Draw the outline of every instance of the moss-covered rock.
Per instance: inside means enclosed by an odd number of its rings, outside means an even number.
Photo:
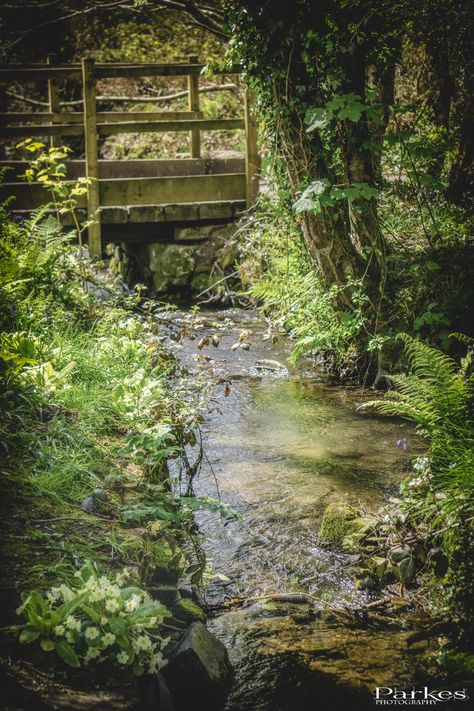
[[[187,598],[179,598],[173,608],[173,613],[176,619],[186,622],[186,623],[199,622],[205,623],[207,620],[207,616],[200,606],[193,601]]]
[[[360,516],[359,511],[350,505],[343,503],[330,503],[324,512],[319,535],[322,542],[341,545],[345,537],[349,534],[357,530],[358,526],[357,520]]]
[[[200,292],[208,289],[211,285],[217,279],[213,279],[209,271],[203,271],[195,274],[194,275],[191,282],[191,289],[195,292]]]
[[[189,282],[195,267],[195,249],[191,247],[171,244],[167,245],[162,245],[158,243],[150,246],[150,268],[154,274],[154,284],[157,291],[164,291],[170,287],[179,286],[186,286]]]

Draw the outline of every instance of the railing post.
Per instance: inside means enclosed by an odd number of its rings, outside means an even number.
[[[93,224],[88,227],[89,245],[89,250],[91,257],[100,259],[102,255],[100,214],[98,150],[97,129],[94,58],[82,59],[83,102],[84,110],[84,127],[86,170],[86,177],[91,179],[91,183],[88,187],[87,214],[89,220],[94,220]]]
[[[246,89],[244,102],[245,124],[246,156],[246,198],[247,210],[255,205],[257,199],[259,188],[259,175],[260,163],[257,142],[257,132],[255,115],[253,111],[254,99],[254,95],[250,90]]]
[[[60,113],[60,107],[59,88],[57,82],[50,78],[48,81],[48,95],[49,111],[52,113]],[[61,136],[50,136],[50,143],[51,147],[58,147],[61,143]],[[53,55],[48,55],[47,60],[47,64],[52,65],[54,64]],[[51,122],[53,124],[57,122],[54,118]]]
[[[200,111],[199,88],[199,76],[195,74],[190,74],[188,77],[188,107],[190,111]],[[199,130],[192,130],[189,135],[190,145],[190,152],[191,158],[201,158],[200,138],[200,134]],[[193,55],[188,58],[189,63],[198,63],[198,58]]]

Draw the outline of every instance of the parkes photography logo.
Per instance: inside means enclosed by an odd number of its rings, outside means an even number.
[[[432,706],[441,703],[457,701],[462,702],[470,699],[465,689],[452,691],[446,690],[431,690],[426,686],[415,689],[414,687],[410,690],[404,690],[393,687],[384,686],[377,687],[373,693],[376,705],[385,706]]]

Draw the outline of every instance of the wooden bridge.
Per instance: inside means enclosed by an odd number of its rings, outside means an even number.
[[[91,255],[99,258],[102,254],[102,226],[108,225],[198,221],[218,219],[231,220],[243,209],[251,207],[255,202],[258,191],[259,162],[255,121],[252,110],[250,93],[245,91],[241,118],[206,118],[200,107],[199,79],[204,66],[194,60],[187,63],[163,64],[107,64],[95,63],[93,59],[84,59],[81,64],[52,64],[0,65],[0,85],[15,82],[48,82],[48,111],[4,112],[0,114],[0,138],[14,140],[26,137],[50,137],[51,145],[60,145],[63,136],[84,137],[85,159],[67,160],[67,178],[72,180],[84,175],[91,179],[87,194],[78,200],[78,208],[95,221],[89,229],[89,244]],[[187,77],[188,111],[97,111],[97,80],[118,77],[130,78],[149,77]],[[99,155],[99,137],[125,133],[147,133],[188,132],[190,158],[126,160],[100,160]],[[11,209],[19,214],[27,212],[45,203],[45,191],[40,183],[27,184],[19,178],[27,166],[26,161],[0,160],[0,167],[9,168],[0,191],[0,200],[15,194],[15,202]],[[245,154],[240,157],[224,158],[201,158],[201,131],[245,131]],[[76,80],[82,84],[82,111],[63,112],[57,84],[64,80]],[[218,73],[227,75],[240,74],[240,67],[236,66]],[[153,99],[143,98],[144,103],[152,103]]]

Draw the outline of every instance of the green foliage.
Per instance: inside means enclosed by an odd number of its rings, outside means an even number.
[[[36,591],[21,594],[22,602],[16,613],[25,617],[25,623],[14,628],[18,632],[20,644],[39,643],[42,652],[54,652],[69,666],[75,668],[106,661],[120,667],[132,666],[135,674],[154,673],[166,664],[162,651],[168,640],[160,634],[160,627],[164,619],[171,617],[171,613],[160,603],[152,600],[144,590],[131,586],[126,586],[127,570],[113,578],[101,574],[95,565],[88,563],[77,572],[72,584],[51,588],[44,597]]]
[[[325,288],[318,274],[314,271],[298,230],[294,224],[290,213],[280,205],[262,203],[259,214],[249,222],[247,230],[242,230],[240,249],[241,253],[239,272],[244,285],[249,287],[250,294],[263,304],[263,308],[287,331],[294,342],[292,356],[293,362],[308,354],[323,353],[335,360],[335,365],[350,365],[356,355],[356,341],[365,322],[364,307],[366,301],[361,282],[349,280],[347,284]],[[336,305],[337,294],[351,292],[354,309],[338,309]]]
[[[362,182],[355,182],[347,186],[331,186],[328,180],[319,180],[312,183],[302,191],[300,196],[293,206],[296,213],[312,211],[316,214],[320,212],[323,207],[329,207],[342,200],[346,200],[350,202],[362,199],[370,200],[378,196],[379,192],[376,188],[370,186],[366,183]]]
[[[402,575],[410,581],[419,567],[418,561],[429,563],[433,572],[444,579],[443,602],[449,601],[451,613],[460,613],[468,629],[474,615],[472,600],[472,553],[473,549],[472,524],[474,520],[474,377],[472,362],[472,338],[469,343],[467,355],[458,363],[440,351],[405,334],[398,336],[403,343],[410,370],[409,374],[392,376],[394,387],[383,399],[368,404],[386,414],[402,416],[414,422],[422,435],[429,439],[427,455],[416,459],[413,464],[414,473],[402,483],[403,508],[408,525],[412,528],[411,539],[420,539],[421,559],[412,546],[404,558],[407,562]],[[449,568],[445,566],[443,554],[448,556]]]

